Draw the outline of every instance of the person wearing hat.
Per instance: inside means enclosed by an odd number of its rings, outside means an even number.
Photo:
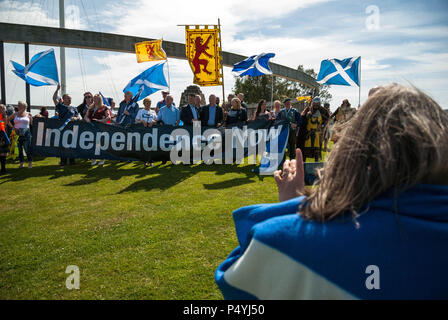
[[[289,98],[285,98],[283,102],[285,108],[281,109],[277,116],[276,120],[287,120],[290,125],[290,130],[288,140],[288,152],[290,159],[295,159],[296,141],[296,136],[302,122],[302,118],[301,115],[297,109],[291,107],[291,100],[293,100]]]
[[[162,93],[163,99],[159,101],[156,105],[156,108],[155,111],[157,115],[159,111],[162,107],[166,106],[166,98],[169,94],[170,92],[166,90],[165,89]],[[172,104],[175,108],[175,104],[173,101]]]
[[[302,153],[304,162],[307,157],[314,158],[317,163],[321,158],[321,145],[322,133],[321,129],[324,122],[324,118],[328,119],[327,113],[324,113],[324,108],[320,106],[320,98],[315,97],[310,105],[305,108],[301,114],[303,118],[304,122],[304,143],[302,147]]]

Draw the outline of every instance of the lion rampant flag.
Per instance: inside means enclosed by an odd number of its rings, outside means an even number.
[[[193,30],[186,26],[186,56],[189,62],[191,68],[194,74],[194,78],[193,82],[201,86],[213,86],[222,85],[221,62],[220,53],[221,49],[219,43],[219,30],[217,26],[211,29],[206,26],[202,29],[197,25]]]
[[[135,50],[137,58],[138,63],[150,61],[167,60],[166,54],[162,47],[162,39],[151,41],[146,41],[138,43],[135,43]]]

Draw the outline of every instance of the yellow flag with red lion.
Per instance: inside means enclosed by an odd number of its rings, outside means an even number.
[[[220,53],[221,49],[219,43],[219,30],[217,26],[213,28],[194,26],[196,27],[191,29],[186,25],[186,56],[189,62],[191,68],[194,74],[194,78],[193,82],[201,86],[213,86],[222,85],[221,62]]]
[[[150,61],[167,60],[166,54],[162,47],[162,39],[159,40],[139,42],[140,43],[135,43],[135,49],[138,63]]]

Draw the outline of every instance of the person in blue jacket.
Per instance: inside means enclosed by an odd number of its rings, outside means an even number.
[[[215,279],[225,299],[448,299],[448,253],[448,116],[435,101],[417,89],[394,84],[375,90],[345,128],[323,168],[317,172],[318,177],[312,188],[304,188],[304,168],[300,149],[296,149],[296,159],[284,162],[283,169],[274,173],[279,193],[279,203],[253,205],[233,211],[239,245],[215,271]]]
[[[139,110],[139,106],[137,102],[138,97],[133,97],[133,92],[127,91],[124,95],[124,99],[119,105],[118,114],[116,119],[116,123],[123,126],[130,125],[135,123],[135,119],[137,115]]]

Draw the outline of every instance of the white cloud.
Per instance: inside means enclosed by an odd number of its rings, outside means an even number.
[[[434,36],[442,37],[446,32],[448,26],[428,25],[432,15],[425,13],[416,21],[416,14],[407,12],[381,12],[381,27],[379,31],[371,32],[365,30],[364,22],[365,16],[330,13],[327,20],[335,16],[342,21],[355,21],[361,27],[351,29],[349,33],[330,28],[326,33],[303,36],[283,35],[281,23],[263,25],[267,19],[281,20],[298,9],[315,6],[318,11],[324,1],[306,1],[288,0],[281,3],[266,0],[241,2],[235,0],[206,2],[194,0],[190,1],[146,1],[118,3],[109,1],[102,11],[102,22],[108,22],[108,27],[98,31],[157,38],[162,37],[169,41],[185,42],[184,29],[176,24],[189,23],[217,23],[217,18],[221,18],[223,42],[223,50],[245,55],[267,52],[277,53],[273,62],[295,68],[300,64],[318,71],[321,60],[328,58],[342,58],[361,55],[362,59],[362,101],[366,98],[369,87],[394,81],[404,83],[410,81],[428,92],[446,108],[448,100],[446,89],[448,82],[444,76],[448,70],[448,56],[445,50],[430,52],[431,46],[446,49],[446,43],[434,40]],[[121,90],[131,78],[150,66],[150,64],[137,64],[134,55],[117,53],[93,53],[82,50],[85,62],[90,64],[82,81],[77,50],[72,50],[67,54],[69,62],[68,86],[73,96],[74,103],[79,103],[86,82],[91,91],[101,90],[121,98]],[[57,26],[57,21],[40,6],[8,1],[0,2],[1,13],[0,21],[13,21],[20,23],[38,21],[42,24]],[[170,59],[171,90],[177,102],[183,90],[192,83],[193,76],[187,61]],[[358,88],[332,86],[330,90],[334,97],[332,104],[334,109],[345,96],[357,105]],[[86,25],[98,18],[91,15],[88,20],[66,19],[84,29],[93,29],[99,25]],[[225,96],[232,88],[234,81],[229,68],[225,68]],[[202,87],[204,94],[214,93],[221,96],[221,87]],[[272,31],[270,36],[257,34],[257,30],[268,29]],[[7,82],[20,80],[8,71]],[[411,62],[411,66],[397,62],[404,58]],[[7,56],[12,54],[13,45],[7,45]],[[46,100],[39,97],[41,90],[36,89],[37,101]],[[401,41],[400,36],[412,37],[409,41]],[[156,93],[152,99],[157,101],[161,95]],[[72,7],[72,16],[76,16],[76,8]],[[417,23],[425,23],[427,27],[418,27]],[[301,27],[298,19],[293,25]],[[17,88],[13,100],[18,98]],[[412,40],[413,33],[419,37]],[[246,34],[243,38],[237,35]]]

